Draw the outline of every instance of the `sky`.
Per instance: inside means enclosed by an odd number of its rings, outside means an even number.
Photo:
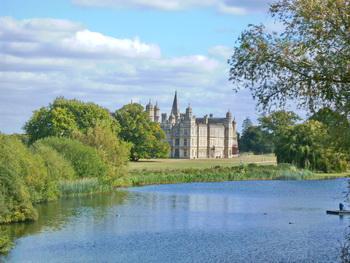
[[[23,126],[35,110],[47,105],[59,96],[93,102],[114,111],[131,101],[145,105],[150,100],[154,103],[158,102],[161,112],[169,112],[176,89],[182,113],[190,103],[197,118],[213,112],[214,116],[224,116],[228,109],[232,112],[239,126],[246,117],[256,120],[258,112],[249,91],[232,92],[233,84],[228,81],[229,67],[226,62],[232,54],[237,39],[242,31],[250,24],[266,24],[274,28],[267,11],[269,0],[52,0],[48,1],[36,0],[0,0],[0,131],[6,133],[21,133]]]

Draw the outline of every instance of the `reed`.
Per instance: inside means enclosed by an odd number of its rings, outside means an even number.
[[[244,165],[228,167],[216,166],[212,168],[198,169],[189,168],[187,169],[170,169],[168,170],[162,169],[158,171],[142,170],[135,170],[129,173],[129,175],[117,181],[117,186],[122,187],[147,185],[156,184],[171,184],[180,183],[203,182],[218,182],[227,181],[250,180],[282,180],[287,179],[291,180],[328,179],[327,174],[316,174],[308,170],[299,169],[294,166],[286,164],[277,165],[266,165],[262,166],[254,164],[250,164],[248,165]],[[349,174],[338,174],[333,176],[330,178],[345,177],[349,176]]]
[[[97,179],[99,178],[84,178],[80,179],[71,181],[61,181],[59,184],[59,188],[62,196],[72,196],[90,194],[106,192],[110,191],[112,189],[110,185],[103,184]]]

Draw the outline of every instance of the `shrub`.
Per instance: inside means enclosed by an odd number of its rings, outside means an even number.
[[[2,223],[19,222],[29,220],[35,220],[37,216],[36,210],[33,208],[29,192],[22,179],[14,171],[4,167],[2,163],[0,166],[0,224]]]
[[[40,156],[43,161],[45,166],[47,169],[46,185],[47,189],[47,194],[44,199],[49,201],[57,199],[60,195],[59,182],[62,180],[70,180],[75,178],[75,172],[70,162],[65,159],[54,149],[39,142],[36,142],[31,148],[32,152]]]
[[[20,141],[16,138],[11,136],[0,135],[0,165],[8,170],[8,171],[21,178],[28,189],[30,196],[31,201],[35,203],[45,201],[47,200],[47,196],[49,196],[47,185],[48,181],[48,174],[44,162],[40,156],[34,154]]]
[[[13,245],[13,243],[9,236],[9,235],[8,231],[5,230],[0,227],[0,255],[8,253]]]
[[[119,177],[123,175],[127,172],[126,168],[130,152],[130,144],[120,140],[112,130],[102,124],[99,124],[94,127],[87,130],[86,134],[80,133],[73,134],[75,138],[85,144],[95,148],[102,159],[107,165],[111,168],[109,172],[109,179],[113,179]]]
[[[97,152],[97,150],[80,142],[79,141],[65,138],[51,137],[39,140],[40,143],[51,147],[61,154],[65,159],[69,161],[74,169],[77,176],[81,178],[88,177],[99,177],[101,178],[106,176],[108,172],[108,165],[105,164]]]

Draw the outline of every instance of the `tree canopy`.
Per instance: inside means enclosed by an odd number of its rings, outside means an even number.
[[[120,125],[121,129],[119,135],[123,140],[132,144],[131,148],[130,159],[135,161],[141,158],[156,158],[167,157],[169,149],[169,145],[165,140],[165,134],[158,123],[152,122],[149,118],[142,105],[136,103],[132,103],[124,106],[120,109],[116,111],[115,116]]]
[[[71,137],[73,133],[79,131],[85,133],[90,128],[96,126],[97,123],[102,123],[116,133],[119,131],[119,126],[116,120],[111,115],[109,111],[93,103],[86,103],[76,100],[69,100],[62,97],[55,99],[53,103],[46,107],[42,107],[37,112],[36,110],[30,120],[26,123],[24,128],[29,137],[29,142],[33,142],[39,139],[50,136],[65,137]]]
[[[350,108],[350,4],[349,0],[280,0],[270,6],[270,13],[275,20],[283,26],[283,30],[279,33],[270,31],[263,25],[251,25],[241,35],[233,55],[229,61],[230,69],[230,79],[235,85],[234,89],[249,88],[254,96],[263,107],[282,104],[291,99],[296,99],[300,104],[309,108],[311,112],[326,106],[333,108],[345,116],[349,116]]]
[[[283,133],[280,133],[277,140],[276,139],[275,152],[278,163],[290,163],[302,168],[319,171],[328,172],[332,172],[334,171],[339,172],[346,171],[348,164],[347,156],[339,151],[331,142],[331,138],[327,132],[326,126],[320,122],[314,120],[310,120],[303,123],[292,126],[286,128]]]

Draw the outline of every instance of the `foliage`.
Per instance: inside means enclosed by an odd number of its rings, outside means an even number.
[[[45,199],[47,201],[56,200],[60,195],[59,182],[62,180],[70,180],[76,177],[75,172],[70,162],[63,158],[57,151],[50,147],[45,145],[42,142],[38,141],[32,145],[31,148],[33,152],[41,157],[44,162],[44,164],[47,169],[47,180],[45,183],[48,194]]]
[[[0,208],[1,206],[0,215],[0,224],[2,223],[19,222],[29,220],[35,220],[37,216],[36,210],[33,208],[29,192],[23,181],[14,171],[9,169],[4,166],[4,164],[0,164]]]
[[[79,141],[66,138],[53,137],[49,137],[40,140],[39,142],[44,145],[51,147],[61,154],[64,158],[70,162],[74,169],[77,176],[81,178],[88,177],[103,177],[107,176],[108,166],[104,163],[99,155],[95,149],[80,142]]]
[[[290,163],[302,168],[327,172],[335,171],[337,172],[346,171],[348,165],[346,155],[339,152],[337,148],[333,147],[330,142],[331,138],[328,134],[325,125],[317,121],[310,120],[304,123],[288,127],[283,133],[281,133],[276,141],[275,152],[278,163]]]
[[[52,194],[50,191],[51,189],[47,187],[49,180],[48,176],[47,169],[43,160],[40,155],[34,154],[20,141],[16,137],[3,135],[0,135],[0,164],[16,175],[22,178],[29,191],[31,200],[33,203],[47,201]]]
[[[10,250],[12,248],[13,244],[12,240],[10,238],[8,231],[4,230],[0,225],[0,255],[3,254],[7,254]]]
[[[334,147],[337,147],[340,152],[344,152],[348,155],[350,160],[350,123],[349,119],[345,116],[338,113],[338,112],[334,111],[329,108],[323,108],[313,115],[309,119],[318,121],[324,124],[327,129],[329,135],[332,139],[329,143],[334,145]]]
[[[152,122],[148,117],[142,106],[139,104],[133,103],[127,105],[116,111],[115,116],[121,127],[120,136],[123,140],[131,143],[130,160],[136,161],[142,158],[156,158],[167,157],[169,149],[169,145],[165,140],[165,134],[157,123]]]
[[[297,99],[300,104],[309,107],[312,112],[315,108],[330,106],[345,116],[349,116],[350,108],[350,73],[349,69],[350,51],[349,39],[350,22],[349,17],[350,5],[348,0],[280,0],[271,5],[270,13],[283,27],[282,33],[271,32],[263,25],[252,25],[241,34],[233,55],[229,61],[230,67],[230,79],[236,86],[235,91],[241,87],[249,88],[260,104],[265,107],[276,103],[283,103],[290,99]]]
[[[266,131],[262,130],[261,126],[249,126],[244,130],[239,140],[239,141],[240,152],[252,152],[255,154],[269,153],[273,152],[273,144],[269,137],[269,135]]]
[[[92,103],[86,103],[76,100],[68,100],[61,97],[55,99],[53,103],[46,107],[43,107],[34,113],[30,120],[25,125],[26,134],[28,134],[30,143],[42,138],[50,136],[65,137],[71,137],[74,132],[79,131],[85,133],[90,127],[94,127],[98,122],[102,122],[114,132],[117,134],[119,130],[119,126],[115,119],[111,115],[108,110]]]
[[[291,111],[287,111],[281,110],[280,111],[276,111],[271,113],[268,115],[263,116],[259,118],[259,122],[262,128],[268,132],[270,134],[278,134],[288,127],[295,125],[301,118],[298,115]]]
[[[126,167],[128,163],[128,159],[130,152],[130,144],[120,140],[115,134],[112,130],[102,124],[97,124],[96,126],[88,129],[86,134],[80,133],[75,133],[73,137],[85,144],[95,148],[104,162],[110,167],[109,178],[111,179],[122,176],[126,173]]]
[[[247,118],[243,120],[242,127],[242,134],[246,131],[252,126],[253,126],[253,122],[250,120],[251,119],[247,117]]]

